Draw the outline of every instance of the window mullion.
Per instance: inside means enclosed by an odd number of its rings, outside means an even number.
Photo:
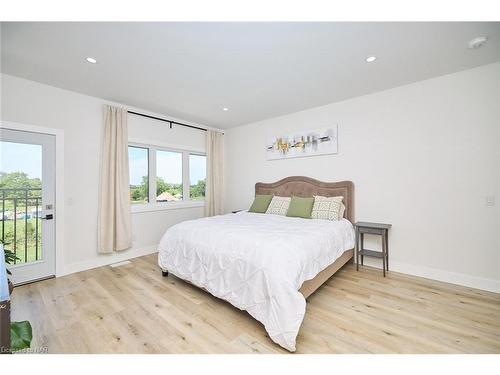
[[[156,169],[157,171],[156,164],[156,148],[152,147],[148,147],[149,153],[149,202],[153,204],[157,203],[156,202]]]
[[[183,161],[182,165],[183,171],[183,200],[185,201],[190,200],[190,191],[189,170],[189,152],[185,151],[182,152],[183,157]]]

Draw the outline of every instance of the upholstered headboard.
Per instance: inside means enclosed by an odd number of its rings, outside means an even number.
[[[260,182],[255,184],[255,194],[267,194],[281,196],[290,196],[311,197],[315,195],[328,196],[344,196],[343,204],[346,206],[345,217],[354,224],[354,185],[351,181],[331,182],[324,182],[303,176],[291,176],[273,183],[264,183]]]

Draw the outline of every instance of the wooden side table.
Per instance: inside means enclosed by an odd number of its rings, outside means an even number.
[[[359,258],[361,255],[361,264],[363,266],[364,256],[368,256],[382,258],[383,262],[383,272],[384,278],[389,268],[388,236],[389,229],[390,229],[392,225],[388,224],[365,222],[358,222],[355,224],[356,242],[355,246],[356,252],[356,269],[359,270]],[[382,251],[377,251],[366,249],[364,247],[364,234],[380,235],[382,238]]]

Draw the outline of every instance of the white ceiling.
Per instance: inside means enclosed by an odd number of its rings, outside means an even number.
[[[485,64],[500,60],[500,23],[267,23],[4,23],[1,30],[2,72],[163,114],[220,128],[227,128],[322,105]],[[468,40],[481,35],[489,36],[489,42],[479,50],[466,49]],[[371,64],[364,62],[368,55],[377,55],[377,61]],[[95,57],[99,62],[93,65],[84,61],[87,56]]]

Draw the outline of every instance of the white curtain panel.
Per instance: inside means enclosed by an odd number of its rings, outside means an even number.
[[[209,130],[207,132],[206,146],[207,162],[207,174],[205,198],[205,216],[211,216],[223,214],[223,186],[224,182],[223,177],[223,134],[217,131]]]
[[[104,126],[101,156],[99,211],[98,240],[98,251],[103,254],[128,249],[132,244],[131,217],[130,208],[129,183],[128,139],[127,122],[127,110],[106,105],[104,109]]]

